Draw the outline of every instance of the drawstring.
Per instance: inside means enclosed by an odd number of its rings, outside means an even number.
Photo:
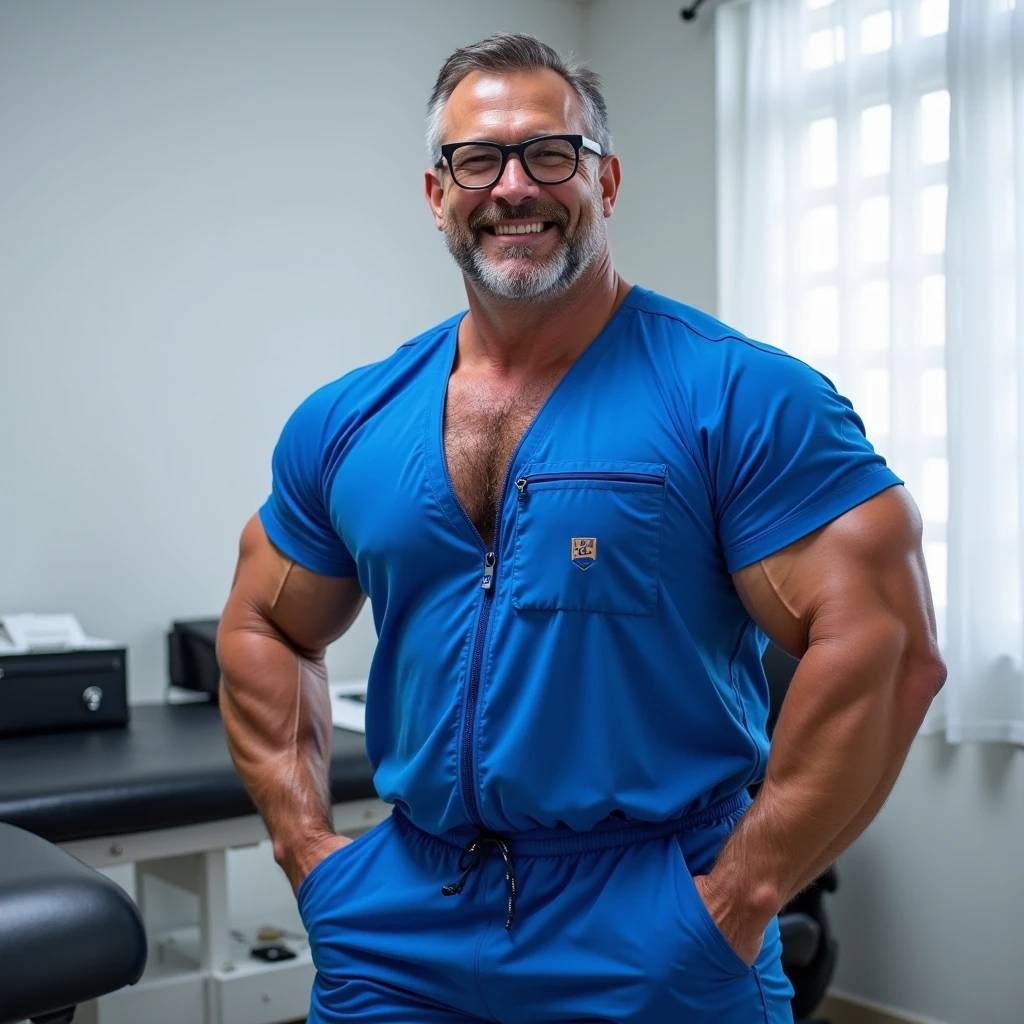
[[[508,905],[505,929],[509,932],[514,917],[516,894],[516,882],[511,851],[505,840],[497,834],[482,832],[470,841],[460,854],[459,869],[464,872],[458,882],[443,886],[441,891],[444,896],[461,895],[468,876],[479,866],[483,844],[491,843],[495,844],[501,852],[505,863],[505,876],[508,894]]]

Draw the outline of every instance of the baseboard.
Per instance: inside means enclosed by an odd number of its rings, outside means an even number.
[[[946,1024],[934,1018],[910,1014],[861,997],[838,991],[832,990],[816,1011],[816,1015],[829,1019],[832,1024]]]

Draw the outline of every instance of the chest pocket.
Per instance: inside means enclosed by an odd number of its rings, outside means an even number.
[[[516,482],[518,493],[512,583],[512,604],[518,610],[557,610],[639,615],[653,615],[657,605],[660,548],[665,496],[665,465],[642,463],[587,462],[533,465]]]

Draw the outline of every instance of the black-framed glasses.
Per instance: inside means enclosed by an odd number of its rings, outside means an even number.
[[[440,155],[435,166],[439,167],[446,163],[456,184],[463,189],[485,189],[493,186],[503,175],[509,156],[515,153],[519,158],[524,170],[531,179],[540,184],[559,184],[570,180],[578,171],[581,150],[586,149],[600,156],[604,155],[602,148],[595,142],[579,134],[541,136],[511,145],[472,141],[441,145]]]

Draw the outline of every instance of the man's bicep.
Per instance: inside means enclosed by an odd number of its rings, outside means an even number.
[[[317,654],[346,631],[355,619],[365,599],[356,577],[325,576],[305,568],[286,555],[270,541],[258,514],[248,522],[242,534],[238,564],[231,593],[222,621],[222,628],[258,630],[272,627],[300,651]]]
[[[921,545],[921,519],[916,505],[903,486],[893,486],[851,509],[824,526],[779,551],[732,574],[736,589],[752,618],[779,647],[800,658],[811,643],[831,641],[863,629],[877,636],[890,632],[903,639],[907,658],[924,661],[938,658],[934,614]]]

